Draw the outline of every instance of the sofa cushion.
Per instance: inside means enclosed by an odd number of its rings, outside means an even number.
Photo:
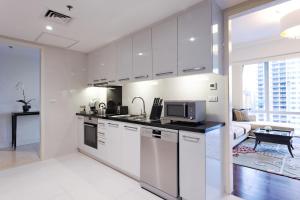
[[[232,128],[234,139],[236,139],[244,135],[245,133],[245,129],[241,127],[235,126],[232,127]]]
[[[253,122],[249,123],[251,124],[251,129],[254,130],[258,128],[264,128],[266,126],[271,126],[273,130],[274,129],[285,130],[289,131],[293,131],[295,130],[294,125],[289,124],[285,123],[271,122],[261,121],[263,122]]]
[[[241,122],[233,121],[231,125],[231,129],[234,136],[234,139],[236,139],[240,137],[245,134],[246,134],[251,130],[251,126],[249,122]]]
[[[250,121],[249,115],[248,112],[250,110],[244,109],[233,109],[233,120],[236,121]]]

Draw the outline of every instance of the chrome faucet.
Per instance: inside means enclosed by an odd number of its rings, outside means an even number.
[[[145,108],[145,102],[143,98],[141,97],[134,97],[132,101],[133,104],[136,98],[137,99],[141,99],[143,103],[143,111],[141,111],[141,114],[145,119],[147,116]]]

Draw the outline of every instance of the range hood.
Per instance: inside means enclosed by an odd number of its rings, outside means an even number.
[[[108,82],[101,82],[102,83],[87,84],[90,86],[99,87],[106,88],[115,89],[113,88],[121,85],[116,84],[111,84]]]

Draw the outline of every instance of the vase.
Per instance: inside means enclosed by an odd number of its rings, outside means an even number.
[[[29,105],[24,105],[23,107],[22,105],[23,111],[24,112],[28,112],[30,110],[31,106]]]

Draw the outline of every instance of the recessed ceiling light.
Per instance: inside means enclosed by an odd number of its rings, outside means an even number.
[[[46,28],[47,30],[52,31],[53,29],[53,27],[49,25],[47,25]]]
[[[195,41],[195,37],[191,37],[189,40],[191,41],[189,42],[194,42]]]
[[[144,54],[141,52],[137,54],[140,56],[142,56]]]
[[[300,10],[296,10],[296,11],[290,13],[283,17],[280,22],[281,34],[280,32],[281,37],[293,39],[300,39],[300,24],[298,18],[299,20],[300,14]]]

